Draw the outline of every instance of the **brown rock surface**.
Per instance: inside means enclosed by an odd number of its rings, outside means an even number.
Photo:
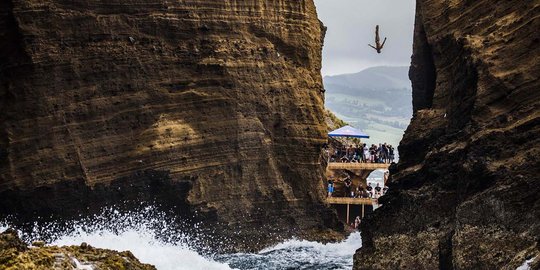
[[[320,231],[336,225],[334,215],[322,203],[324,192],[321,182],[320,147],[325,141],[325,130],[322,83],[320,72],[322,39],[324,34],[312,1],[229,1],[189,0],[185,1],[141,0],[9,0],[0,2],[0,214],[19,214],[18,221],[31,221],[37,215],[57,215],[66,216],[90,213],[103,205],[126,201],[158,200],[187,215],[193,214],[224,235],[235,237],[236,242],[251,240],[239,249],[256,247],[278,236],[289,236],[305,229]]]
[[[139,262],[130,251],[119,252],[110,250],[94,248],[84,243],[79,246],[66,246],[62,247],[54,246],[39,246],[29,247],[19,239],[16,231],[9,229],[7,231],[0,233],[0,269],[41,269],[54,270],[91,269],[115,269],[138,270],[153,270],[157,269],[153,266]]]
[[[413,85],[414,115],[399,148],[401,158],[399,164],[391,168],[390,193],[379,200],[384,205],[362,224],[363,247],[355,255],[355,269],[515,269],[529,259],[540,255],[540,102],[540,1],[462,1],[418,0],[412,64],[410,75]]]

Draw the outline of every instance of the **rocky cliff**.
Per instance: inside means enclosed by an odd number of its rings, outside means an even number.
[[[540,267],[540,122],[540,31],[540,1],[462,1],[418,0],[414,38],[414,50],[410,75],[413,85],[414,116],[399,147],[401,158],[399,164],[391,168],[390,193],[380,200],[383,206],[362,224],[363,247],[355,255],[355,269],[515,269],[527,260],[536,258],[535,267]]]
[[[321,67],[321,50],[324,31],[311,0],[296,1],[120,0],[9,0],[0,2],[0,214],[13,215],[15,223],[32,222],[38,216],[55,219],[94,213],[102,206],[122,202],[156,201],[195,221],[205,220],[206,227],[231,238],[238,248],[253,248],[279,237],[310,231],[319,231],[336,225],[334,215],[323,206],[322,169],[320,165],[320,147],[325,141],[325,131]]]

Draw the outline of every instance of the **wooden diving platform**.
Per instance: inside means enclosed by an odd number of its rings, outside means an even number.
[[[327,199],[327,203],[332,204],[354,205],[374,205],[378,204],[378,203],[377,199],[367,198],[360,198],[340,197],[328,197]]]
[[[327,169],[334,170],[339,170],[341,169],[346,170],[375,170],[379,169],[388,170],[390,164],[386,163],[347,163],[335,162],[332,162],[328,163]]]
[[[367,198],[360,198],[340,197],[328,197],[327,199],[327,203],[332,204],[336,204],[345,205],[347,206],[346,215],[346,223],[349,224],[350,220],[350,205],[361,205],[362,207],[361,214],[361,218],[364,218],[365,211],[364,207],[366,206],[364,205],[370,205],[374,206],[378,204],[378,200],[377,199]]]

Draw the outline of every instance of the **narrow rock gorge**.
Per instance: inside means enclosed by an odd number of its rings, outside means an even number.
[[[0,216],[11,216],[14,223],[31,223],[39,217],[42,221],[90,215],[107,205],[147,202],[156,202],[193,223],[204,220],[204,227],[232,241],[235,249],[256,249],[277,239],[302,233],[312,236],[338,226],[334,212],[324,205],[323,170],[320,164],[321,147],[326,141],[321,70],[321,54],[324,31],[311,0],[294,1],[124,0],[8,0],[0,2]]]
[[[390,192],[379,201],[384,205],[362,224],[363,247],[355,255],[355,269],[515,269],[529,259],[533,259],[533,270],[540,266],[540,147],[540,80],[540,1],[462,1],[418,0],[417,5],[412,64],[409,74],[413,84],[414,116],[399,147],[400,162],[391,168]]]

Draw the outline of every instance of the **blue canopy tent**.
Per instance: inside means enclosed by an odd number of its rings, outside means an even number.
[[[358,138],[369,138],[369,135],[366,134],[360,130],[355,128],[351,126],[346,126],[344,127],[343,127],[328,133],[329,138],[330,137],[339,137]]]

